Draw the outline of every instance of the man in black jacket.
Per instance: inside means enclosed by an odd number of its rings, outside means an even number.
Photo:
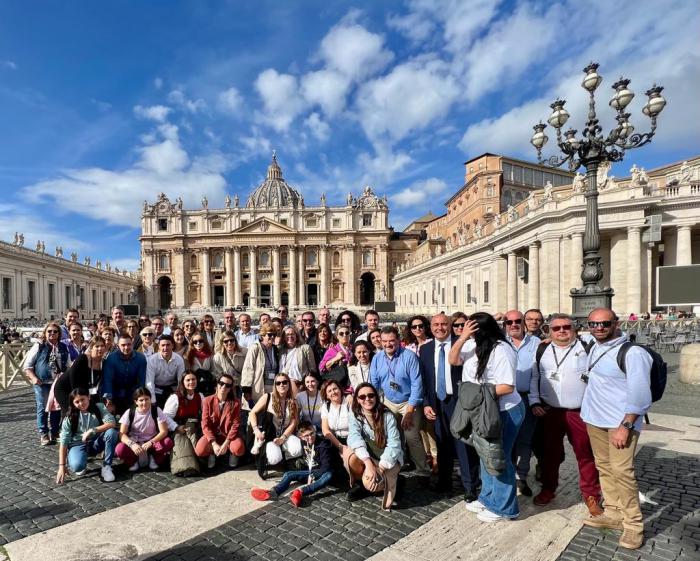
[[[430,486],[434,491],[447,491],[451,490],[454,460],[456,455],[459,461],[461,478],[465,494],[465,501],[470,502],[477,499],[480,482],[479,475],[479,459],[473,447],[453,438],[450,429],[450,422],[456,406],[458,397],[458,386],[462,378],[462,367],[449,365],[448,356],[453,342],[457,338],[451,336],[451,319],[442,312],[431,317],[431,329],[434,339],[420,347],[421,374],[423,379],[424,399],[424,413],[427,420],[435,421],[435,430],[438,447],[438,480]]]

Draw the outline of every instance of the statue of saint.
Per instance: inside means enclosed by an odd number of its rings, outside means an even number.
[[[228,193],[225,199],[225,206],[227,209],[231,207],[231,199]]]
[[[201,200],[202,207],[203,209],[207,209],[208,207],[208,200],[206,196],[203,196]]]

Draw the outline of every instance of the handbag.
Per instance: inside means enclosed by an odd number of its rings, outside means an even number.
[[[341,361],[335,365],[329,370],[322,373],[321,378],[325,381],[331,380],[336,382],[343,387],[347,387],[349,382],[348,369],[346,362]]]

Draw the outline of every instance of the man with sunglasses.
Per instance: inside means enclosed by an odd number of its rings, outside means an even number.
[[[525,496],[532,496],[532,491],[527,482],[527,478],[530,468],[530,462],[532,450],[532,441],[536,426],[536,418],[530,410],[528,400],[532,371],[536,350],[541,341],[539,338],[526,332],[522,312],[515,310],[511,310],[506,313],[504,323],[506,338],[517,353],[516,387],[526,407],[526,416],[520,428],[513,451],[518,491]]]
[[[302,342],[308,345],[312,348],[316,345],[317,339],[317,332],[315,324],[315,314],[311,311],[305,311],[301,316],[302,327],[300,333]]]
[[[605,507],[604,515],[584,519],[584,524],[594,527],[624,530],[618,545],[628,549],[638,549],[643,544],[643,520],[634,468],[634,458],[643,418],[651,404],[650,382],[652,359],[648,352],[638,346],[631,346],[625,356],[625,373],[619,367],[617,357],[621,347],[630,338],[618,335],[618,318],[612,309],[597,308],[588,315],[588,327],[595,341],[589,353],[586,368],[587,388],[581,405],[581,417],[586,424],[600,478]]]
[[[288,307],[284,305],[280,305],[276,310],[279,317],[283,324],[283,327],[289,326],[293,326],[294,322],[289,319],[289,314]]]
[[[529,398],[530,406],[534,415],[539,418],[543,439],[542,456],[540,460],[542,489],[532,502],[539,506],[545,506],[553,500],[558,486],[559,467],[564,453],[563,438],[567,436],[576,456],[579,472],[579,486],[585,503],[592,517],[599,516],[604,513],[600,505],[600,488],[599,477],[585,423],[581,420],[580,409],[587,386],[581,377],[585,374],[588,355],[587,350],[581,340],[577,338],[573,320],[569,315],[556,313],[552,315],[550,322],[551,343],[541,342],[533,367]]]
[[[379,325],[380,318],[379,314],[376,310],[370,309],[365,312],[365,322],[367,327],[366,331],[359,335],[355,340],[356,341],[363,340],[367,342],[370,331],[376,329]]]

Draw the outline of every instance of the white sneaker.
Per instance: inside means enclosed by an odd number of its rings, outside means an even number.
[[[115,477],[112,470],[112,467],[108,465],[104,465],[101,470],[101,476],[104,482],[108,482],[107,483],[115,481]]]
[[[477,519],[483,522],[491,523],[496,522],[503,520],[507,520],[506,518],[500,515],[491,512],[485,509],[477,514]]]
[[[208,469],[212,469],[215,467],[216,463],[216,456],[213,454],[208,455],[207,466]]]
[[[477,500],[466,503],[465,502],[466,509],[469,511],[477,514],[485,510],[485,506]]]
[[[79,477],[84,476],[87,470],[85,469],[83,470],[74,472],[73,476],[74,475],[75,477]]]
[[[134,472],[138,471],[140,466],[138,461],[136,461],[133,465],[128,468],[130,472]]]
[[[151,456],[149,460],[149,468],[154,471],[159,469],[159,465],[156,462],[154,458],[154,457]]]
[[[253,446],[250,453],[253,455],[257,455],[259,452],[261,448],[264,443],[264,441],[259,440],[256,438]]]

